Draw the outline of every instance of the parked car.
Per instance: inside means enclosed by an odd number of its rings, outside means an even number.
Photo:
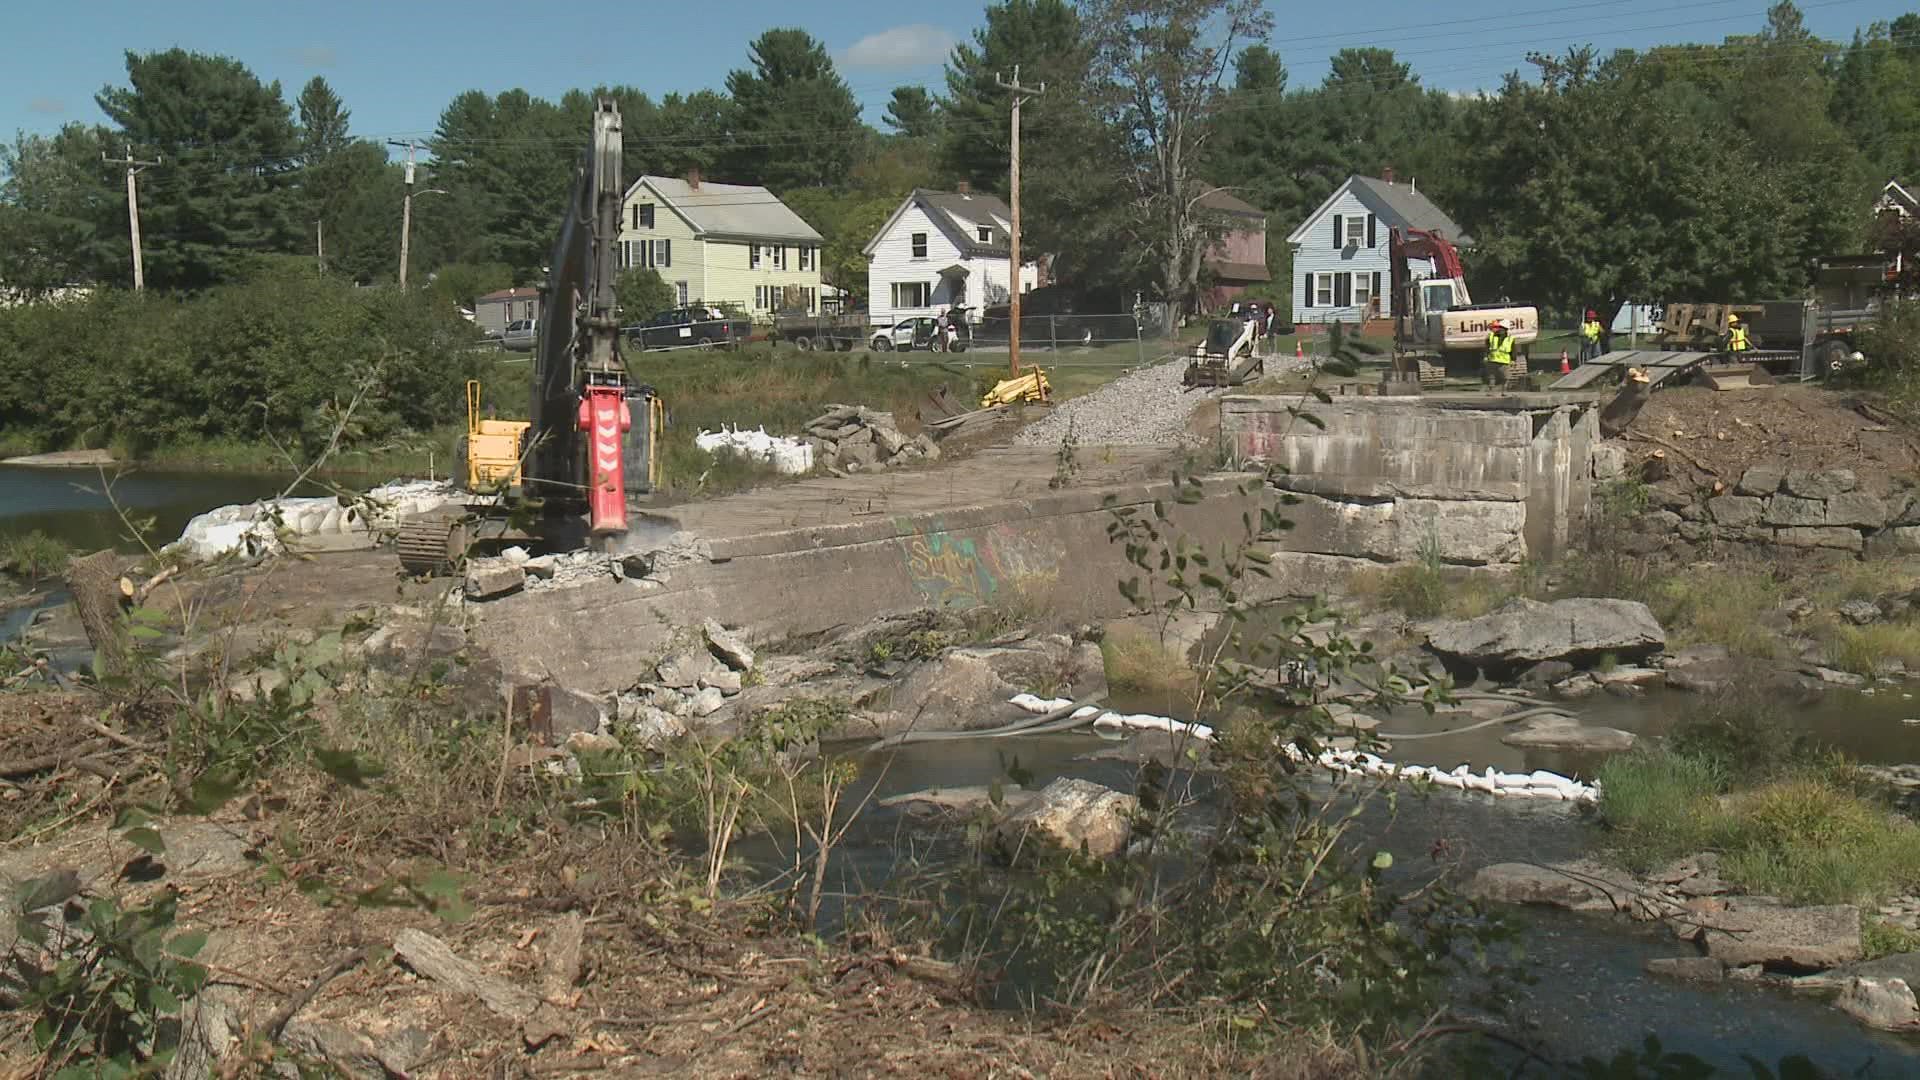
[[[874,351],[909,351],[923,349],[935,352],[964,352],[971,338],[969,326],[964,320],[949,321],[943,318],[922,316],[905,319],[888,328],[882,328],[872,335],[868,345]]]
[[[499,339],[501,346],[510,350],[531,352],[537,345],[538,319],[520,319],[508,323]]]
[[[695,305],[660,312],[647,321],[621,328],[630,345],[642,350],[660,350],[682,348],[738,348],[751,338],[752,322],[745,318],[728,318],[719,308],[703,305]]]

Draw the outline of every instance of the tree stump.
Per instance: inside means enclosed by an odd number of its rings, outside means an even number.
[[[122,616],[119,558],[112,550],[102,550],[86,556],[70,558],[65,579],[83,627],[95,654],[95,670],[103,679],[124,674],[128,668],[128,641],[126,624]]]

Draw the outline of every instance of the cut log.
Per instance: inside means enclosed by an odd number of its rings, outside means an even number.
[[[69,560],[65,579],[89,642],[95,653],[95,671],[103,677],[123,675],[128,669],[127,629],[123,619],[118,556],[112,550],[103,550],[81,557],[74,557]]]

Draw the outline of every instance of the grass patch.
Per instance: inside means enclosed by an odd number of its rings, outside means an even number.
[[[1185,657],[1145,628],[1131,625],[1115,625],[1105,634],[1100,645],[1109,686],[1115,690],[1167,697],[1191,693],[1196,687],[1197,673]]]
[[[1747,892],[1776,896],[1793,903],[1853,903],[1867,906],[1920,887],[1920,825],[1897,817],[1853,788],[1844,769],[1814,766],[1742,791],[1728,792],[1731,774],[1720,763],[1701,755],[1665,750],[1617,756],[1601,768],[1601,815],[1613,832],[1615,854],[1628,868],[1642,872],[1665,861],[1701,851],[1719,852],[1722,877]]]
[[[1920,667],[1920,627],[1910,622],[1873,624],[1866,626],[1833,625],[1824,634],[1827,666],[1871,677],[1880,673],[1889,661],[1901,661],[1909,671]]]
[[[1652,580],[1646,600],[1661,624],[1668,629],[1673,645],[1708,643],[1721,645],[1739,655],[1775,659],[1783,647],[1780,637],[1767,623],[1768,617],[1778,610],[1784,596],[1780,585],[1768,572],[1734,569],[1691,570]]]
[[[1881,919],[1868,917],[1862,920],[1862,946],[1865,959],[1874,959],[1885,956],[1920,951],[1920,934],[1901,926]]]

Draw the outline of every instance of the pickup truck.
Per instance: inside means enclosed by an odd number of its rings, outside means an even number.
[[[790,343],[802,350],[830,350],[849,351],[867,336],[867,323],[864,314],[838,315],[814,315],[802,312],[777,314],[772,325],[775,338]]]
[[[622,332],[632,346],[644,351],[696,348],[711,349],[716,348],[737,349],[751,338],[752,323],[746,318],[728,318],[719,309],[702,305],[671,309],[657,314],[645,322],[623,327]]]

